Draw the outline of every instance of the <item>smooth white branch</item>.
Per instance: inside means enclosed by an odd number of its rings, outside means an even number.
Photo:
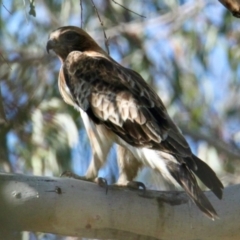
[[[142,191],[134,191],[123,188],[110,187],[107,194],[104,188],[92,183],[66,178],[55,178],[20,175],[0,174],[0,225],[2,230],[17,231],[32,231],[53,233],[63,235],[93,238],[122,239],[172,239],[203,239],[208,240],[239,239],[240,231],[240,223],[239,219],[240,209],[240,185],[231,186],[225,189],[223,200],[219,200],[210,192],[205,193],[215,208],[219,215],[220,219],[213,221],[203,215],[193,203],[192,204],[184,192],[164,192],[148,191],[144,195]]]

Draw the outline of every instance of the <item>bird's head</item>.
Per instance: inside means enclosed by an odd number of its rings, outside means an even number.
[[[89,51],[94,51],[103,53],[103,51],[98,44],[94,41],[90,35],[80,28],[73,26],[65,26],[57,29],[52,32],[49,37],[46,47],[48,54],[50,50],[52,50],[56,53],[61,60],[64,61],[70,52],[75,51],[82,51],[80,52]]]

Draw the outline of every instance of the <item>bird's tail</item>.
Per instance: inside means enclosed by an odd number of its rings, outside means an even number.
[[[190,197],[203,213],[204,213],[213,220],[218,217],[218,216],[215,210],[211,204],[198,185],[196,179],[194,175],[187,165],[183,163],[184,164],[182,164],[171,163],[167,166],[169,171],[173,177],[182,187]],[[217,196],[221,196],[219,188],[215,186],[215,181],[221,183],[217,178],[214,172],[212,171],[208,165],[203,162],[199,159],[198,159],[197,161],[197,165],[199,169],[194,171],[196,174],[207,186],[211,186]],[[205,176],[210,173],[210,177]],[[212,173],[214,173],[214,174],[211,178]],[[203,179],[206,177],[207,179],[208,180]],[[198,160],[199,160],[202,162],[198,162]],[[213,184],[209,184],[212,183],[213,181]],[[203,172],[200,171],[202,170]],[[218,181],[215,180],[217,179]]]
[[[192,157],[197,166],[197,168],[192,170],[196,175],[219,199],[222,199],[223,190],[224,186],[223,185],[216,175],[214,171],[204,162],[200,159],[194,155]]]

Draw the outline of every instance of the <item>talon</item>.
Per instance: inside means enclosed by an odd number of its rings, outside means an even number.
[[[146,191],[146,187],[144,183],[137,181],[121,181],[116,184],[117,185],[123,187],[128,187],[126,188],[137,190],[142,189],[144,194]]]
[[[66,170],[67,171],[62,172],[60,176],[61,177],[72,177],[73,175],[74,174],[70,171]]]
[[[140,190],[138,189],[143,189],[143,193],[144,192],[146,191],[146,187],[145,184],[141,183],[143,182],[134,181],[130,181],[127,183],[127,187],[134,189]]]
[[[106,190],[106,195],[108,191],[108,184],[106,179],[101,177],[99,177],[93,180],[93,179],[86,178],[85,176],[80,176],[68,170],[66,171],[64,171],[60,176],[60,177],[64,177],[73,178],[79,180],[87,181],[89,182],[93,182],[99,185],[100,187],[104,187]]]
[[[108,184],[106,179],[101,177],[99,177],[95,179],[95,181],[100,187],[104,187],[106,190],[106,195],[108,191]]]

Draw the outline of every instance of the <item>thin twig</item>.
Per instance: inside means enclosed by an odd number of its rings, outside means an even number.
[[[170,35],[174,30],[175,32],[177,28],[179,28],[181,23],[187,19],[191,18],[191,17],[196,15],[199,11],[203,9],[205,2],[206,1],[200,0],[196,1],[188,1],[182,5],[177,8],[177,10],[171,11],[167,13],[151,19],[148,19],[143,22],[138,20],[134,20],[130,22],[126,23],[120,23],[112,28],[108,28],[106,32],[107,32],[107,34],[112,36],[117,35],[121,33],[130,33],[134,32],[134,34],[141,34],[144,28],[147,27],[155,27],[161,25],[169,25],[171,26],[168,31],[162,31],[158,32],[154,38],[155,39],[161,39]]]
[[[81,14],[81,28],[83,28],[83,9],[82,0],[80,0],[80,4]]]
[[[107,50],[108,55],[110,54],[109,47],[108,39],[104,28],[104,24],[103,23],[96,7],[93,1],[94,0],[91,0],[92,5],[98,17],[98,18],[103,30],[105,41],[105,46]]]
[[[12,14],[12,12],[8,10],[4,4],[2,2],[2,5],[6,11],[10,14]]]
[[[135,12],[130,9],[127,8],[114,0],[112,0],[112,2],[120,6],[124,9],[137,15],[141,17],[146,18],[146,16],[144,16]]]

